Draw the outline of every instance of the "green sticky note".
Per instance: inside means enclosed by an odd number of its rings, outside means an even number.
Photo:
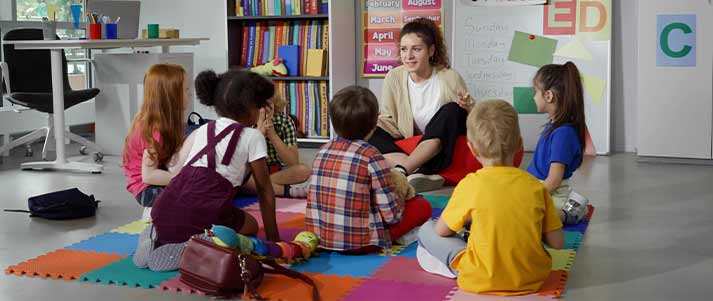
[[[535,91],[533,87],[513,87],[513,104],[516,111],[520,114],[539,114],[536,104],[534,100]]]
[[[540,67],[553,62],[553,55],[556,49],[557,44],[557,40],[540,36],[530,34],[518,31],[516,31],[513,39],[508,58],[508,60],[536,67]]]

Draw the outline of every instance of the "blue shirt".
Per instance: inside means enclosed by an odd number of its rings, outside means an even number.
[[[569,179],[579,166],[582,160],[582,151],[580,142],[576,130],[573,125],[569,124],[562,125],[548,134],[549,129],[553,126],[550,121],[546,126],[537,143],[532,162],[527,169],[530,174],[541,180],[545,180],[549,173],[551,163],[556,162],[565,164],[565,171],[562,179]]]

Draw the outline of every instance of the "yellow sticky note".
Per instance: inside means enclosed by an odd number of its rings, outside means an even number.
[[[556,56],[590,61],[594,58],[591,53],[579,39],[574,39],[557,50],[554,54]]]
[[[585,89],[590,96],[595,105],[599,106],[603,97],[606,85],[606,81],[604,79],[584,74],[582,74],[582,81]]]

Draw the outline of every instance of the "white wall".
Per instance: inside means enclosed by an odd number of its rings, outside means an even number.
[[[223,72],[227,70],[228,64],[227,58],[228,54],[227,33],[227,8],[225,0],[141,0],[141,9],[140,28],[146,28],[148,23],[158,23],[160,28],[175,28],[180,30],[180,36],[186,38],[207,37],[210,41],[205,41],[195,47],[172,47],[172,52],[194,52],[194,76],[206,69],[212,69],[217,72]],[[202,105],[195,99],[194,109],[206,118],[216,118],[213,110]]]

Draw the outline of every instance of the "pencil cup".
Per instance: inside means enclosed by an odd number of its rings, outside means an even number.
[[[92,40],[100,40],[102,37],[102,32],[101,27],[102,29],[102,24],[98,23],[92,23],[90,24],[89,25],[89,39]]]
[[[48,20],[46,21],[42,21],[43,37],[44,40],[56,40],[56,26],[55,28],[56,23]]]
[[[148,38],[151,39],[158,39],[159,37],[159,25],[157,24],[148,24]]]
[[[106,39],[117,39],[118,34],[117,31],[117,24],[115,23],[108,23],[106,24],[105,25],[105,33]]]

